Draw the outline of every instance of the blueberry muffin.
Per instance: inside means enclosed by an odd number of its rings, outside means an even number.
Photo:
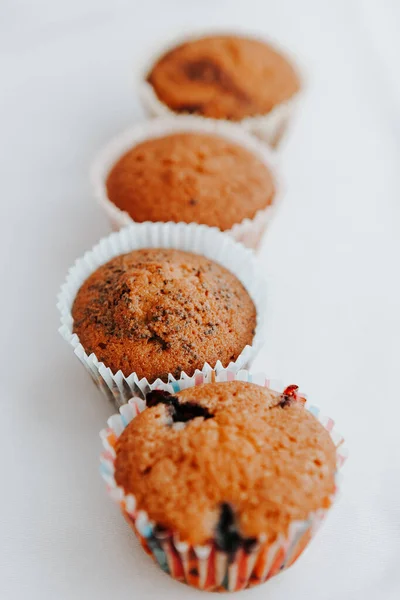
[[[183,370],[189,375],[202,368],[206,362],[213,366],[220,360],[224,366],[236,360],[245,347],[253,342],[256,324],[256,311],[253,301],[239,280],[229,271],[220,265],[202,256],[177,250],[152,248],[137,250],[115,257],[92,273],[79,289],[72,307],[73,330],[88,355],[92,353],[114,373],[120,370],[126,377],[135,372],[139,379],[145,377],[151,382],[159,378],[166,380],[169,372],[177,378]]]
[[[194,222],[217,227],[223,231],[228,230],[245,219],[253,219],[257,212],[265,209],[272,204],[275,194],[275,183],[271,171],[256,155],[245,148],[223,137],[197,132],[181,132],[143,141],[132,148],[121,157],[110,170],[106,183],[108,199],[121,210],[127,212],[135,222],[154,221]]]
[[[272,542],[281,534],[285,535],[292,521],[306,519],[311,512],[328,507],[335,488],[336,450],[329,434],[313,415],[290,395],[282,395],[251,383],[235,381],[202,385],[179,392],[176,396],[160,391],[150,392],[146,398],[147,409],[131,422],[121,435],[116,447],[115,480],[124,490],[135,495],[138,508],[146,511],[150,519],[166,529],[178,532],[181,539],[196,545],[203,545],[215,539],[218,546],[224,549],[250,545],[262,534],[267,541]]]
[[[122,509],[143,545],[165,571],[175,578],[194,586],[211,591],[238,590],[263,582],[294,562],[310,541],[316,523],[331,505],[335,493],[336,449],[329,433],[313,414],[304,408],[304,399],[297,395],[297,386],[290,386],[281,394],[251,383],[232,381],[223,383],[211,383],[188,388],[174,394],[159,390],[149,392],[146,397],[147,408],[127,424],[120,435],[110,437],[113,450],[113,479],[123,498]]]

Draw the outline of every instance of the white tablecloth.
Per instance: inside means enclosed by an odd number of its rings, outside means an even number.
[[[6,600],[157,599],[201,598],[201,593],[178,584],[161,573],[143,553],[107,494],[98,473],[99,431],[113,410],[100,396],[57,331],[56,293],[70,263],[109,229],[90,197],[87,167],[101,143],[142,116],[133,84],[135,64],[156,41],[176,30],[206,25],[245,26],[269,33],[297,52],[307,68],[308,87],[302,110],[281,153],[288,192],[261,250],[269,285],[269,336],[255,368],[300,386],[335,420],[347,439],[352,454],[346,466],[342,497],[314,543],[292,569],[260,588],[241,593],[241,598],[288,600],[394,600],[400,597],[400,554],[399,345],[400,107],[399,45],[400,8],[396,1],[300,1],[148,0],[144,2],[93,0],[46,1],[4,0],[0,5],[0,152],[2,368],[1,387],[0,597]]]

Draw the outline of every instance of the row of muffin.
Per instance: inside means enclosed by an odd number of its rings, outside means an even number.
[[[282,192],[282,186],[276,158],[271,146],[276,146],[286,127],[299,97],[300,77],[294,63],[270,45],[257,39],[230,35],[217,35],[188,39],[175,46],[168,46],[149,60],[140,78],[139,89],[144,108],[155,120],[139,124],[112,140],[102,151],[93,165],[92,178],[95,195],[116,229],[131,222],[157,221],[194,222],[218,227],[252,248],[257,247],[275,206]],[[268,142],[264,145],[256,137]]]
[[[292,565],[305,548],[336,497],[338,472],[346,456],[342,439],[333,428],[334,422],[306,403],[296,386],[283,387],[243,368],[251,363],[263,340],[264,287],[255,254],[216,229],[194,224],[135,223],[107,237],[77,262],[70,271],[59,298],[63,324],[61,330],[99,388],[120,407],[120,413],[110,418],[102,436],[104,447],[100,469],[110,492],[146,550],[166,573],[179,580],[204,590],[234,591],[261,583]],[[215,357],[220,357],[213,369],[205,361],[214,363]]]
[[[72,266],[59,295],[62,333],[99,388],[119,407],[119,414],[110,418],[102,436],[104,447],[100,468],[109,490],[144,547],[164,571],[176,579],[205,590],[232,591],[259,584],[294,563],[308,543],[332,503],[337,489],[337,474],[345,458],[344,442],[327,419],[305,401],[297,386],[281,387],[247,370],[264,341],[265,282],[255,254],[239,242],[256,248],[280,189],[272,151],[244,130],[256,114],[274,112],[274,104],[285,103],[299,88],[294,72],[280,54],[258,41],[229,35],[193,40],[165,53],[146,77],[147,95],[170,112],[196,112],[203,116],[173,116],[140,124],[111,143],[97,160],[93,173],[96,195],[118,231],[103,239]],[[261,73],[267,81],[262,87],[258,79]],[[223,119],[239,120],[240,125],[227,123]]]

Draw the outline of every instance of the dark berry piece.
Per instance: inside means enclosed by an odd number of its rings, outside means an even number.
[[[147,407],[153,407],[162,404],[166,405],[168,408],[169,415],[174,423],[179,422],[187,422],[197,417],[203,417],[205,420],[213,417],[213,415],[208,409],[197,404],[189,402],[181,404],[176,396],[170,394],[169,392],[161,390],[152,390],[146,396],[146,403]]]
[[[176,397],[172,396],[169,392],[161,390],[153,390],[146,394],[146,403],[147,407],[152,407],[156,406],[161,403],[161,404],[170,405],[172,404],[172,398],[176,399]]]
[[[299,386],[292,384],[293,385],[289,385],[284,391],[283,394],[287,396],[295,397],[299,388]]]
[[[178,400],[177,404],[174,403],[174,411],[172,415],[173,422],[186,422],[191,420],[197,417],[202,417],[206,420],[212,418],[213,414],[206,408],[194,403],[189,402],[180,404]]]
[[[286,406],[290,406],[295,400],[296,402],[296,397],[298,389],[299,389],[297,385],[289,385],[284,391],[282,395],[282,398],[279,404],[280,408],[285,408]]]
[[[242,537],[238,530],[234,511],[229,503],[222,503],[220,507],[220,517],[215,532],[215,541],[218,549],[229,554],[232,559],[239,548],[243,548],[245,552],[251,552],[257,542],[257,538],[246,538]]]

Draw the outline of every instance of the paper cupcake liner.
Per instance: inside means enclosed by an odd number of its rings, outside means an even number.
[[[225,31],[209,29],[194,33],[175,36],[165,43],[160,45],[151,52],[144,65],[140,70],[138,87],[140,100],[143,107],[148,116],[152,117],[182,114],[174,111],[159,99],[153,87],[147,80],[148,75],[158,59],[178,45],[210,35],[242,35],[263,41],[277,50],[281,55],[285,56],[298,73],[303,88],[304,86],[304,77],[298,64],[298,59],[274,41],[269,39],[264,39],[257,33],[239,30],[233,31]],[[278,146],[301,100],[302,91],[300,90],[288,100],[277,105],[268,113],[244,118],[236,122],[246,131],[256,136],[273,147]],[[223,119],[217,121],[231,122]],[[210,121],[215,119],[206,118]]]
[[[95,383],[118,408],[134,395],[143,396],[151,389],[163,383],[159,379],[150,384],[146,378],[139,379],[135,372],[126,377],[121,371],[114,373],[92,353],[88,355],[81,344],[78,336],[73,330],[72,306],[78,290],[91,273],[114,257],[139,248],[173,248],[202,255],[224,266],[238,278],[247,290],[255,305],[257,316],[257,323],[252,345],[247,345],[234,362],[224,366],[218,361],[216,365],[204,364],[201,371],[196,371],[202,378],[214,367],[218,372],[223,366],[234,372],[251,365],[265,338],[265,323],[264,316],[266,297],[262,269],[253,252],[222,233],[218,229],[196,224],[174,223],[145,223],[133,224],[104,238],[72,266],[60,291],[57,304],[61,317],[60,333],[71,346]],[[175,382],[173,375],[169,373],[168,381]],[[186,381],[187,375],[182,371],[181,379]]]
[[[128,213],[119,209],[108,197],[106,183],[109,172],[118,159],[131,148],[146,140],[179,132],[197,132],[213,134],[234,142],[256,155],[268,168],[274,178],[275,194],[272,204],[257,212],[253,218],[246,218],[225,232],[230,235],[236,240],[253,249],[257,247],[282,195],[283,183],[277,165],[277,158],[271,149],[235,124],[228,122],[221,122],[198,116],[183,115],[156,119],[139,123],[119,135],[106,145],[94,160],[91,170],[91,180],[94,197],[104,211],[114,231],[135,221]]]
[[[292,565],[305,549],[324,519],[329,509],[323,509],[310,513],[307,519],[291,522],[286,536],[282,535],[271,543],[260,537],[256,545],[249,553],[240,548],[234,556],[218,549],[217,545],[213,542],[203,546],[193,546],[179,538],[176,532],[163,529],[150,520],[146,512],[137,508],[134,494],[125,494],[123,488],[118,486],[115,479],[115,447],[118,439],[125,427],[141,412],[146,408],[145,403],[141,398],[132,398],[128,403],[120,408],[120,413],[112,416],[108,421],[108,428],[100,433],[104,448],[101,458],[100,470],[111,496],[119,505],[127,521],[135,532],[145,550],[163,570],[177,580],[203,590],[214,591],[236,591],[262,583]],[[252,382],[282,393],[285,388],[279,382],[268,380],[264,374],[252,374],[246,370],[242,370],[235,374],[228,370],[224,369],[218,372],[214,370],[179,381],[159,385],[157,389],[162,389],[173,393],[206,383],[238,380]],[[335,429],[333,420],[322,415],[317,407],[311,405],[302,393],[297,393],[297,399],[306,400],[305,406],[320,422],[330,434],[335,445],[337,454],[336,491],[331,498],[332,504],[337,494],[339,472],[347,457],[347,450],[342,437]]]

